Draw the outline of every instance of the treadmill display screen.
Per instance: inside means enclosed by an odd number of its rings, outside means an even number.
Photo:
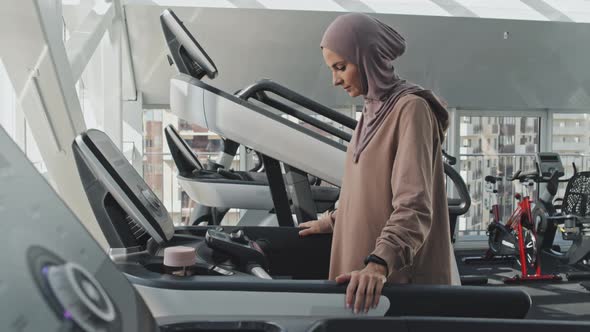
[[[217,75],[217,68],[211,59],[172,10],[167,9],[161,15],[161,23],[166,40],[172,56],[179,71],[200,80],[206,74],[210,79],[214,79]]]
[[[100,131],[91,129],[87,131],[84,137],[84,141],[101,164],[111,177],[113,177],[124,193],[133,203],[156,232],[164,239],[171,237],[174,228],[173,223],[164,205],[153,192],[133,167],[126,159],[122,152],[118,149],[107,135]]]
[[[540,157],[541,161],[546,162],[559,162],[559,156],[557,155],[541,155]]]
[[[0,276],[0,331],[157,331],[157,326],[145,303],[125,277],[117,269],[94,239],[90,235],[75,216],[4,131],[0,127],[0,154],[3,161],[0,171],[0,209],[4,226],[0,254],[1,268]]]

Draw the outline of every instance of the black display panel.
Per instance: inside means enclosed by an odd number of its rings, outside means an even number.
[[[144,246],[150,237],[158,242],[162,243],[170,239],[174,233],[174,225],[164,205],[158,198],[112,141],[104,132],[95,129],[91,129],[78,136],[73,144],[73,148],[80,175],[90,203],[105,235],[111,247],[123,247]]]
[[[206,75],[208,78],[213,79],[217,76],[218,71],[212,60],[172,10],[167,9],[160,15],[160,19],[167,45],[174,63],[179,71],[200,80]]]

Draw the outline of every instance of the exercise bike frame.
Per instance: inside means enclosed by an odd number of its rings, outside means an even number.
[[[541,269],[540,253],[537,250],[534,266],[534,272],[530,273],[526,259],[526,250],[524,240],[523,224],[532,231],[536,241],[536,232],[534,222],[532,218],[532,211],[531,207],[532,201],[528,193],[523,197],[518,194],[514,196],[520,201],[517,206],[505,224],[505,227],[516,230],[518,239],[518,246],[519,260],[521,268],[521,274],[504,280],[505,283],[516,283],[526,281],[552,281],[558,281],[562,279],[559,275],[547,274],[542,274]],[[514,180],[519,179],[518,174],[511,179]],[[527,175],[523,178],[526,179]],[[523,182],[521,177],[520,180]]]

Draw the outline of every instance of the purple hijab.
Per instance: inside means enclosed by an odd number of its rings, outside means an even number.
[[[338,54],[348,62],[355,64],[359,70],[362,92],[365,99],[363,114],[357,126],[356,133],[356,148],[353,154],[353,160],[357,163],[361,153],[367,146],[389,113],[400,98],[408,94],[415,94],[425,99],[429,104],[439,123],[441,140],[444,139],[444,133],[448,126],[448,112],[432,92],[399,78],[396,74],[392,62],[405,52],[405,39],[392,28],[376,19],[364,14],[356,13],[351,13],[337,17],[330,25],[325,32],[320,45]]]

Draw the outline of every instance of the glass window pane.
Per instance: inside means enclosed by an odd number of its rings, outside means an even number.
[[[584,171],[590,169],[590,130],[590,113],[553,113],[552,143],[552,151],[559,153],[563,163],[566,177],[573,175],[573,164],[574,162],[578,171]],[[566,183],[561,183],[557,197],[562,197],[565,191]]]
[[[191,210],[195,205],[179,184],[176,177],[178,173],[165,138],[164,128],[171,123],[179,132],[181,136],[193,150],[203,165],[211,159],[215,160],[218,154],[223,148],[223,143],[220,137],[206,129],[179,119],[168,110],[153,109],[144,111],[144,117],[143,165],[144,179],[157,196],[161,199],[176,225],[180,225],[190,223],[190,216]],[[228,223],[238,220],[239,210],[230,210],[225,219]],[[237,155],[230,168],[239,169],[239,155]]]
[[[470,211],[463,216],[459,217],[458,224],[459,235],[484,235],[488,225],[491,220],[489,211],[493,193],[488,191],[484,179],[488,175],[509,177],[519,170],[529,170],[534,168],[535,153],[539,151],[540,135],[540,119],[536,117],[508,117],[462,116],[460,122],[460,140],[462,144],[460,148],[461,173],[468,186],[471,195],[472,203]],[[498,200],[503,218],[508,218],[515,206],[514,193],[520,193],[525,189],[519,184],[504,180],[498,187]]]

